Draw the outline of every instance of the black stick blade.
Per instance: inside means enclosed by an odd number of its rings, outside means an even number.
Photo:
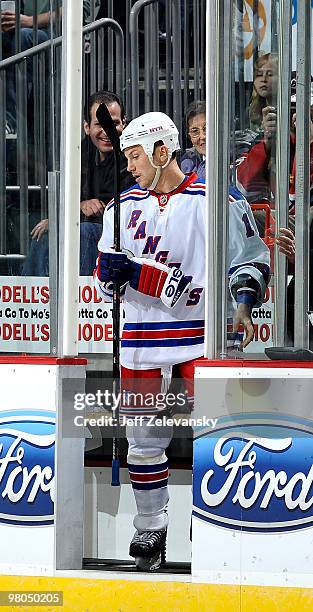
[[[120,144],[119,135],[117,131],[114,123],[107,107],[103,102],[99,106],[96,112],[96,115],[99,122],[109,139],[115,152],[120,154]]]

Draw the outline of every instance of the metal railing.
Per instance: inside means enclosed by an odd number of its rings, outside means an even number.
[[[91,93],[101,89],[112,89],[126,101],[127,114],[129,119],[144,111],[163,110],[172,116],[179,127],[182,143],[187,142],[183,127],[183,114],[191,99],[205,98],[205,50],[204,37],[206,0],[170,0],[164,3],[160,0],[125,0],[126,23],[122,27],[114,18],[116,7],[111,0],[107,0],[106,7],[108,17],[96,20],[94,1],[91,4],[91,23],[83,27],[84,46],[82,107]],[[0,60],[0,132],[3,136],[0,147],[0,254],[11,254],[7,234],[7,205],[16,210],[16,231],[19,235],[19,254],[25,257],[28,253],[30,225],[29,211],[36,208],[37,220],[48,217],[48,198],[47,181],[48,171],[55,172],[60,170],[61,101],[61,47],[62,43],[60,1],[52,2],[57,16],[47,29],[47,40],[38,44],[38,19],[34,17],[33,38],[34,47],[21,51],[20,2],[16,3],[16,54]],[[9,70],[14,71],[16,80],[16,141],[5,140],[6,110],[6,77]],[[11,159],[16,170],[16,176],[6,177],[6,171]],[[32,70],[32,103],[29,98],[28,70],[30,65]],[[40,203],[34,203],[34,192],[39,192]],[[31,123],[27,118],[31,114]]]
[[[90,24],[83,27],[84,50],[82,75],[83,83],[83,99],[78,103],[84,105],[90,94],[100,89],[112,89],[126,100],[128,120],[144,111],[161,110],[172,116],[180,131],[183,147],[187,141],[182,117],[191,100],[206,99],[205,48],[206,0],[128,0],[118,3],[106,0],[107,17],[97,20],[93,4]],[[34,21],[33,48],[21,52],[21,23],[17,16],[16,29],[16,54],[0,61],[0,224],[0,263],[11,257],[16,263],[27,256],[32,221],[30,214],[35,207],[38,219],[49,216],[50,223],[57,224],[59,200],[61,113],[61,61],[62,41],[59,18],[54,26],[50,25],[48,40],[38,45],[38,22]],[[217,22],[210,35],[211,49],[207,80],[214,92],[208,96],[210,133],[215,130],[211,153],[216,169],[210,177],[216,217],[210,221],[216,237],[221,226],[227,243],[227,212],[220,210],[220,202],[226,199],[229,135],[236,127],[236,116],[240,116],[240,127],[247,127],[247,98],[253,84],[244,77],[243,20],[238,30],[239,46],[239,59],[236,70],[229,53],[234,31],[226,1],[215,0],[213,15]],[[306,169],[305,174],[297,173],[297,207],[300,212],[296,225],[298,263],[296,267],[299,286],[302,269],[306,285],[308,281],[307,256],[308,247],[306,203],[308,196],[308,159],[307,142],[303,140],[307,130],[307,110],[309,65],[306,52],[310,38],[308,14],[303,8],[298,17],[305,25],[306,37],[299,41],[299,86],[306,82],[305,91],[298,88],[298,124],[302,128],[297,142],[297,166]],[[279,135],[276,150],[279,218],[285,225],[288,190],[288,136],[286,122],[289,112],[283,103],[290,85],[280,79],[278,118],[286,127]],[[287,41],[290,37],[288,18],[291,0],[287,1],[277,29],[275,18],[271,31],[272,51],[279,50],[280,74],[288,72]],[[6,72],[13,67],[16,78],[17,108],[17,139],[5,140],[6,104]],[[299,301],[297,309],[301,314],[295,327],[298,343],[307,344],[307,328],[303,334],[307,305],[307,287],[301,292],[298,286]],[[20,247],[13,252],[8,243],[7,220],[10,205],[15,210]],[[50,248],[50,278],[52,287],[57,274],[56,257],[58,239],[52,228],[49,234]],[[257,20],[258,1],[254,0],[251,36],[254,60],[258,55],[260,43]],[[225,340],[222,326],[217,337],[208,336],[208,354],[225,353]],[[283,343],[284,327],[285,296],[279,303],[277,313],[281,321],[278,335]],[[224,299],[215,270],[213,284],[220,305]],[[125,7],[126,23],[116,21],[117,4]],[[32,106],[28,93],[28,65],[32,63]],[[210,312],[215,308],[216,328],[221,324],[221,307],[211,304]],[[285,269],[278,276],[280,296],[284,293]],[[217,253],[217,268],[223,276],[225,264]],[[219,62],[213,52],[214,45],[218,52]],[[27,118],[31,109],[32,124]],[[17,13],[22,4],[17,1]],[[271,2],[279,9],[277,1]],[[237,6],[245,5],[238,0]],[[233,101],[237,97],[236,109]]]
[[[181,137],[185,142],[185,137],[183,133],[183,105],[185,111],[191,100],[205,99],[205,20],[206,0],[194,0],[192,4],[192,11],[189,10],[191,5],[189,0],[168,0],[164,7],[159,0],[137,0],[131,9],[129,19],[130,53],[127,68],[127,73],[129,81],[127,105],[128,113],[133,117],[137,116],[140,111],[157,110],[161,109],[171,116],[179,128]],[[160,11],[162,6],[165,30],[161,35],[165,41],[165,57],[160,68],[160,35],[159,31],[160,17]],[[143,47],[140,52],[139,20],[142,10],[144,15]],[[142,49],[144,54],[144,68],[141,75],[141,66]],[[165,88],[165,103],[161,98]],[[141,92],[144,97],[141,103]]]
[[[4,255],[8,254],[7,234],[7,193],[18,195],[19,202],[15,201],[15,207],[18,211],[16,222],[19,231],[20,255],[25,257],[28,253],[29,235],[29,197],[31,192],[40,191],[40,218],[46,218],[48,212],[47,187],[48,171],[58,171],[60,167],[60,135],[61,127],[60,82],[62,36],[58,36],[0,61],[0,132],[2,136],[0,148],[0,253]],[[83,27],[83,39],[93,36],[91,52],[84,55],[83,88],[86,101],[91,92],[108,87],[108,80],[117,92],[123,99],[125,91],[125,68],[124,35],[120,25],[112,19],[104,18]],[[16,115],[17,120],[16,139],[10,141],[5,139],[6,115],[6,71],[12,67],[16,72],[16,88],[17,92]],[[33,122],[32,129],[27,119],[29,109],[27,67],[29,61],[33,61]],[[10,153],[16,160],[16,185],[7,184],[6,176],[8,143],[11,143]],[[110,53],[107,59],[108,71],[104,70],[105,44],[105,35],[109,31],[114,35],[110,44]],[[29,143],[31,139],[32,161],[29,155]],[[98,57],[100,68],[95,72]],[[114,72],[113,83],[111,76]]]
[[[256,0],[252,4],[249,24],[247,24],[248,12],[244,10],[244,3],[239,0],[235,4],[240,10],[242,21],[234,33],[239,41],[239,58],[236,78],[234,62],[229,74],[224,64],[229,48],[230,32],[223,30],[226,20],[222,15],[226,3],[222,0],[215,0],[207,14],[207,83],[211,83],[207,98],[207,110],[209,138],[207,144],[209,164],[207,175],[210,191],[208,223],[207,272],[209,291],[207,296],[206,343],[206,355],[210,358],[224,357],[225,303],[221,285],[225,276],[221,254],[227,252],[227,236],[225,232],[225,218],[221,220],[225,194],[223,190],[223,177],[218,178],[218,170],[215,166],[217,160],[219,168],[224,163],[223,174],[227,172],[224,156],[231,136],[227,122],[227,110],[222,96],[216,97],[220,80],[225,73],[229,96],[231,84],[227,81],[236,82],[238,92],[240,127],[247,127],[247,106],[246,95],[250,90],[245,89],[243,35],[244,27],[251,35],[250,43],[254,61],[262,52],[258,30],[255,26],[260,6],[264,11],[264,5]],[[312,20],[310,3],[298,3],[297,45],[296,57],[297,91],[297,111],[296,137],[295,174],[296,178],[295,227],[295,268],[294,343],[296,347],[308,348],[310,338],[307,313],[309,304],[309,263],[312,246],[309,239],[309,216],[312,205],[312,178],[310,191],[310,100]],[[271,134],[270,154],[264,165],[264,178],[268,183],[268,192],[272,191],[271,178],[276,178],[276,189],[269,200],[276,223],[276,236],[280,227],[287,227],[290,183],[290,157],[289,153],[291,130],[290,91],[292,37],[291,0],[273,0],[269,35],[270,47],[262,51],[268,56],[270,52],[278,58],[277,93],[267,100],[265,106],[270,106],[277,119],[276,130],[278,135]],[[287,272],[285,255],[277,254],[274,267],[275,301],[274,343],[281,347],[292,341],[286,338],[287,327],[286,306]],[[264,128],[261,115],[260,130],[251,146],[260,145],[264,138]],[[218,146],[222,138],[226,138],[220,152]],[[262,170],[256,178],[256,188],[262,188],[258,183]],[[231,123],[234,129],[236,116],[234,110]],[[227,205],[223,216],[227,216]]]

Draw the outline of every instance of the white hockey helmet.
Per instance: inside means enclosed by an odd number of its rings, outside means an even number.
[[[138,117],[131,121],[128,126],[124,129],[120,138],[120,146],[122,151],[130,147],[141,145],[148,157],[151,164],[156,170],[155,176],[153,182],[150,186],[150,189],[154,189],[161,175],[161,170],[169,164],[173,153],[180,149],[179,140],[179,133],[174,123],[166,114],[159,112],[149,112]],[[169,153],[168,159],[165,165],[161,167],[155,165],[153,159],[154,145],[161,140],[167,148]]]
[[[131,146],[141,145],[150,159],[153,155],[155,143],[161,140],[168,149],[171,156],[175,150],[180,150],[179,139],[179,133],[174,123],[166,114],[159,112],[149,112],[138,117],[130,122],[128,126],[124,129],[120,138],[120,145],[122,151]]]

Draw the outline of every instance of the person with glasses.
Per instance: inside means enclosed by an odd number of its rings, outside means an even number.
[[[189,106],[186,113],[186,120],[185,118],[188,136],[191,142],[192,146],[186,150],[181,159],[181,168],[185,175],[196,171],[198,178],[205,179],[205,163],[206,141],[206,105],[204,101],[194,101]]]

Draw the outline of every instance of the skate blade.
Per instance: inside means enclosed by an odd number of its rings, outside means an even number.
[[[135,557],[135,561],[136,567],[138,571],[143,571],[150,572],[157,571],[160,567],[162,562],[161,553],[161,551],[154,556],[152,557]]]

